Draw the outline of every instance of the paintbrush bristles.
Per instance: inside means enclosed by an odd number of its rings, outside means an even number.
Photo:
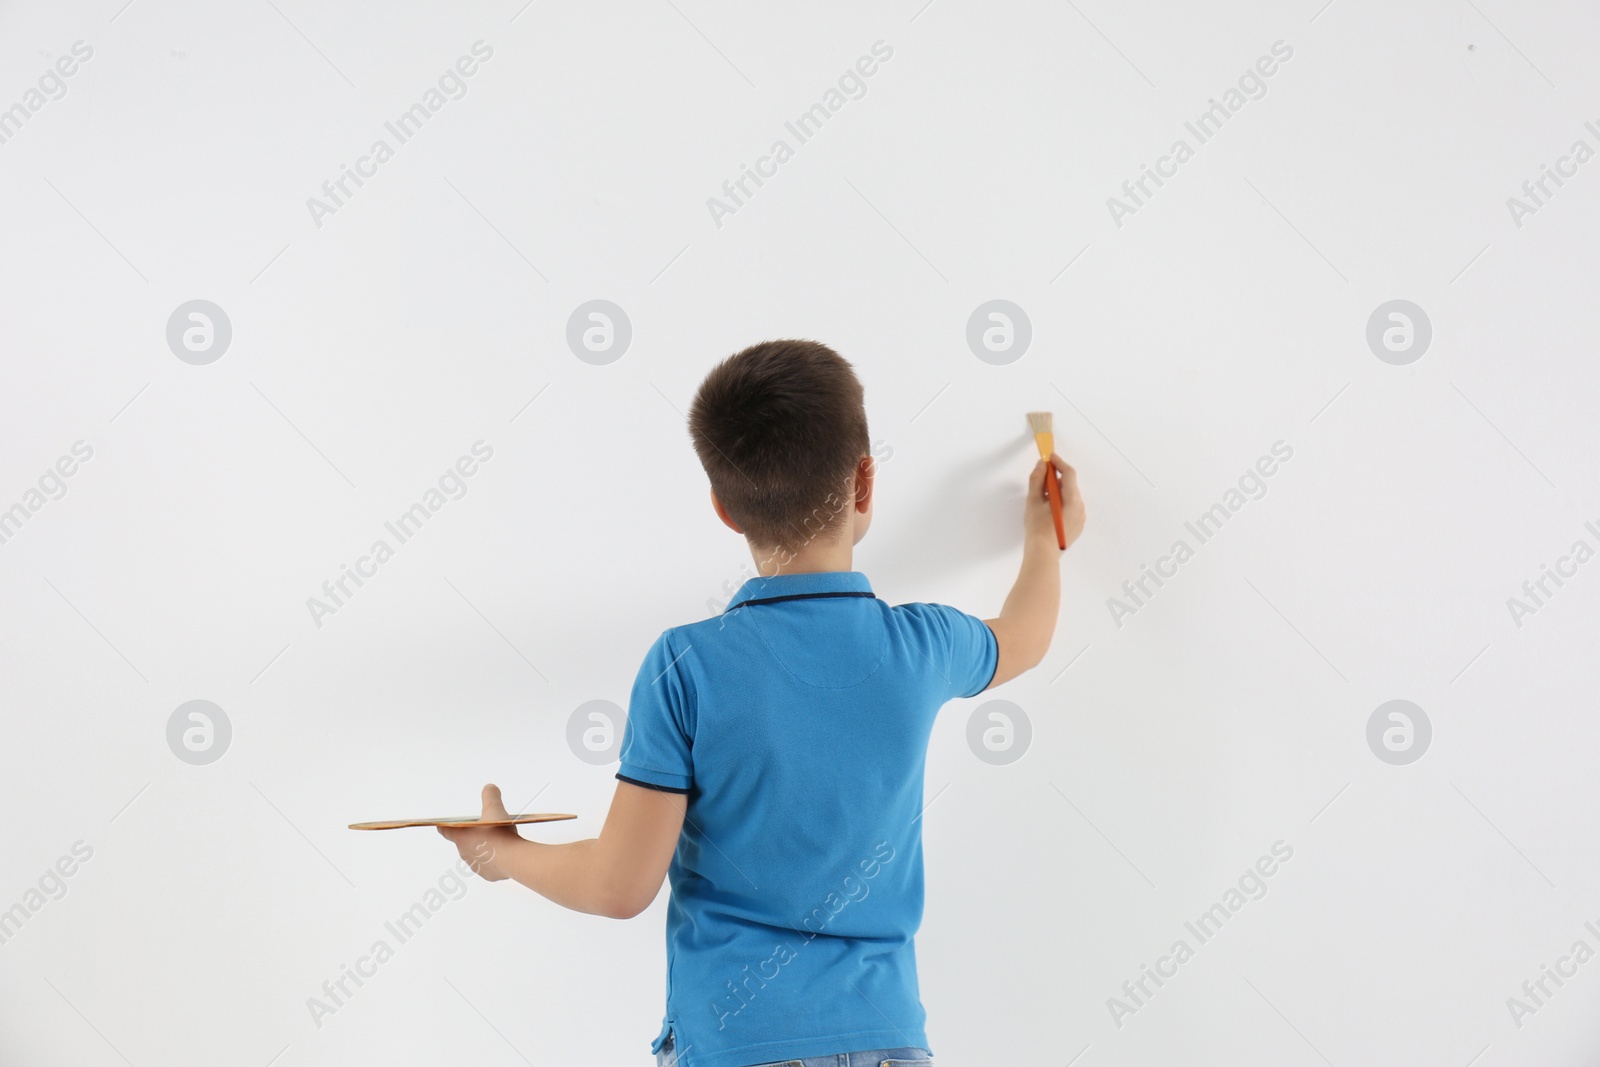
[[[1027,417],[1042,459],[1049,460],[1054,447],[1053,436],[1053,417],[1051,412],[1029,412]]]

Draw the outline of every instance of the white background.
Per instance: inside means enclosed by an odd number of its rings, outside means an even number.
[[[568,749],[567,718],[585,700],[624,701],[642,653],[663,627],[704,617],[749,561],[711,514],[681,415],[711,362],[758,339],[805,335],[836,345],[865,380],[873,439],[888,445],[875,526],[855,558],[881,596],[995,613],[1017,564],[1027,410],[1050,409],[1088,501],[1088,530],[1064,562],[1064,613],[1047,662],[1000,692],[1031,719],[1032,747],[1009,766],[982,763],[965,740],[978,700],[945,708],[928,757],[928,907],[918,944],[930,1037],[941,1064],[1588,1064],[1600,1050],[1600,962],[1590,962],[1518,1027],[1506,1001],[1600,922],[1596,628],[1600,563],[1590,562],[1519,628],[1506,601],[1600,522],[1593,345],[1600,162],[1590,162],[1518,227],[1505,201],[1600,121],[1593,6],[1485,0],[982,5],[963,0],[756,10],[695,2],[407,4],[107,2],[11,6],[0,16],[0,108],[16,103],[77,40],[94,54],[1,148],[0,509],[16,504],[79,439],[94,456],[0,548],[2,909],[19,903],[79,840],[94,853],[0,950],[0,1062],[22,1064],[645,1063],[662,1012],[664,899],[627,924],[567,913],[512,884],[472,883],[319,1027],[306,1003],[444,875],[455,853],[429,830],[357,835],[351,820],[473,811],[481,782],[580,819],[538,833],[562,841],[597,832],[614,780]],[[338,612],[315,625],[306,603],[480,439],[494,458]],[[1106,603],[1280,439],[1294,456],[1136,615],[1116,625]],[[1120,228],[1106,203],[1280,39],[1294,57]],[[880,39],[894,55],[737,213],[716,224],[706,203]],[[1120,1027],[1107,1004],[1280,839],[1294,858]],[[306,205],[480,39],[494,55],[344,206],[317,225]],[[968,315],[991,298],[1015,301],[1032,320],[1032,346],[1008,366],[980,362],[964,339]],[[633,344],[610,366],[580,362],[564,341],[568,315],[595,297],[626,309]],[[1387,699],[1416,701],[1434,727],[1423,759],[1392,767],[1367,747],[1367,718]],[[1432,346],[1409,366],[1380,362],[1364,339],[1369,314],[1396,297],[1427,311]],[[194,698],[222,706],[234,733],[223,759],[192,767],[167,747],[168,716]],[[211,365],[182,363],[166,344],[167,317],[193,298],[224,308],[234,339]]]

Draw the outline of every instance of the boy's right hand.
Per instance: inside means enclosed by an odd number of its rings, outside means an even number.
[[[1041,459],[1032,471],[1024,515],[1025,541],[1059,549],[1054,520],[1051,513],[1045,481],[1047,469],[1046,461]],[[1063,521],[1066,546],[1070,547],[1082,532],[1085,522],[1084,502],[1078,488],[1075,469],[1066,463],[1058,454],[1052,453],[1050,463],[1060,475]]]

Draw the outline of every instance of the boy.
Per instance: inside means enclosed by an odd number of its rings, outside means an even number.
[[[851,569],[853,548],[872,522],[874,475],[861,385],[847,361],[819,342],[786,340],[757,344],[724,360],[705,378],[690,409],[690,437],[711,484],[711,506],[724,524],[746,537],[758,569],[717,617],[665,630],[648,652],[633,687],[613,802],[599,838],[564,844],[525,841],[513,828],[441,830],[486,880],[515,879],[564,907],[616,918],[634,917],[650,905],[669,873],[667,1012],[652,1049],[662,1066],[733,1067],[779,1063],[930,1064],[912,942],[924,906],[920,826],[926,749],[936,712],[950,698],[974,696],[1039,664],[1050,645],[1059,608],[1059,551],[1040,460],[1028,481],[1021,571],[998,617],[983,621],[941,604],[888,605],[874,596],[864,574]],[[1068,545],[1080,534],[1085,518],[1073,468],[1052,456],[1061,484]],[[483,818],[504,816],[500,792],[491,784],[483,789]]]

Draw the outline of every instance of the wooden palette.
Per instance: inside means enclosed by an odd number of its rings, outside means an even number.
[[[348,825],[354,830],[384,830],[411,827],[453,827],[458,828],[506,826],[575,819],[577,815],[561,813],[529,813],[510,817],[502,820],[485,820],[471,816],[455,818],[431,818],[361,822]]]

